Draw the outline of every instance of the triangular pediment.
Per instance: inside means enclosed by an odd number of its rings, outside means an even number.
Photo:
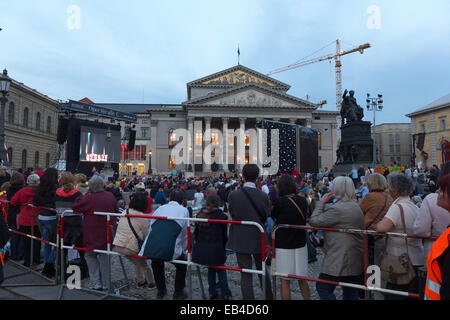
[[[270,107],[289,108],[316,109],[317,105],[302,99],[286,94],[286,93],[271,89],[265,86],[253,83],[249,83],[242,86],[234,88],[211,95],[206,96],[191,100],[184,103],[186,105],[201,105],[218,106],[251,107]]]
[[[241,65],[238,65],[233,67],[210,75],[188,83],[187,86],[189,87],[196,86],[194,87],[203,86],[211,86],[215,85],[220,86],[228,86],[242,85],[250,83],[255,83],[260,85],[265,86],[284,89],[286,92],[290,87],[290,86],[273,78],[267,76],[263,74],[251,69]]]

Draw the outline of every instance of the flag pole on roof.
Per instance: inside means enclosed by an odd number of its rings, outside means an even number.
[[[240,54],[239,45],[238,43],[238,48],[237,52],[238,56],[238,65],[240,65],[240,60],[239,62]]]

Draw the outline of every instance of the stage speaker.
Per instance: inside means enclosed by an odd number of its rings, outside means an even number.
[[[65,143],[67,139],[68,129],[68,119],[61,117],[59,117],[58,124],[57,137],[57,141],[59,145],[61,145]]]
[[[129,142],[127,147],[127,151],[131,151],[133,150],[135,145],[136,131],[130,129],[129,136]]]

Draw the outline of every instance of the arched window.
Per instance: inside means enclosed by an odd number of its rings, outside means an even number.
[[[50,153],[46,153],[46,166],[44,167],[49,168],[50,164]]]
[[[52,120],[51,116],[48,116],[47,119],[47,124],[46,131],[47,133],[51,133],[51,124]]]
[[[15,106],[14,102],[10,102],[8,112],[8,122],[10,123],[14,123]]]
[[[8,162],[11,163],[12,163],[13,155],[13,150],[10,146],[7,150]]]
[[[36,171],[39,167],[39,151],[36,151],[35,154],[35,160],[34,167]]]
[[[36,117],[36,130],[40,130],[41,124],[41,113],[39,112],[37,112]]]
[[[27,162],[27,151],[25,148],[22,152],[22,169],[26,170]]]
[[[23,118],[23,126],[27,128],[28,127],[28,123],[29,109],[27,107],[24,109]]]

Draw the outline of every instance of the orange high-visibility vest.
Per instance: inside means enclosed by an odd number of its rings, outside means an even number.
[[[437,260],[446,250],[450,244],[450,228],[448,228],[436,241],[433,245],[427,259],[427,278],[425,290],[425,300],[440,300],[440,291],[442,280],[442,276],[440,268]]]

